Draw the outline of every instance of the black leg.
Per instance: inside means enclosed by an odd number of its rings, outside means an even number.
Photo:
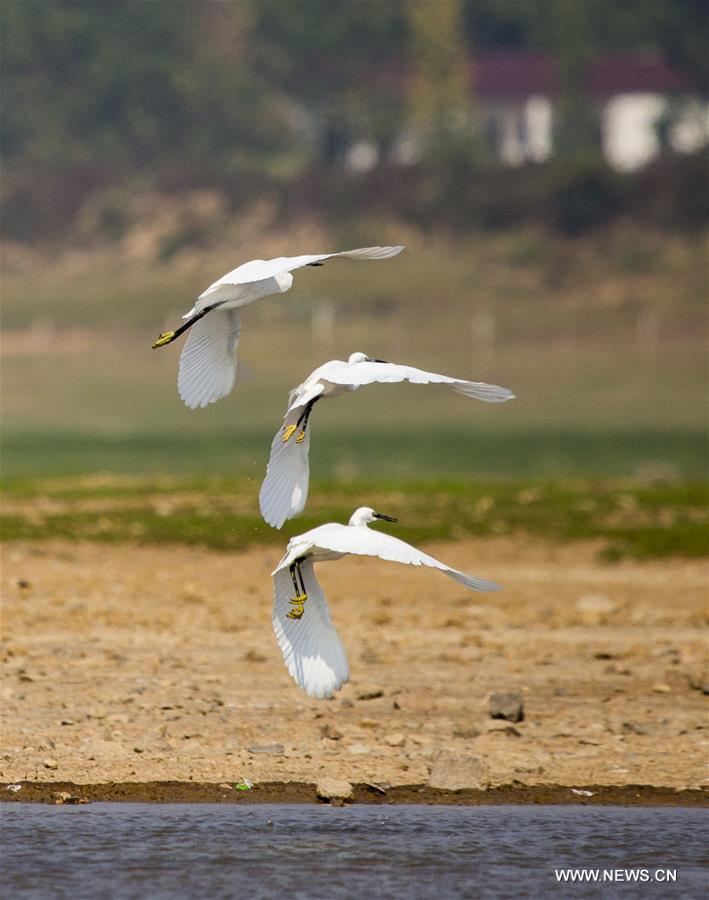
[[[301,593],[303,596],[307,596],[307,592],[304,583],[304,581],[301,569],[301,563],[305,560],[299,559],[301,560],[297,560],[295,564],[298,577],[299,576]]]
[[[296,428],[302,425],[300,433],[296,439],[296,443],[302,443],[305,438],[305,436],[309,420],[313,408],[315,404],[322,397],[317,397],[310,401],[309,401],[299,419]]]
[[[289,569],[294,587],[296,598],[300,592],[295,573],[296,563],[290,565]]]
[[[206,308],[202,310],[190,319],[185,322],[174,331],[164,332],[159,335],[152,345],[153,349],[163,346],[173,341],[195,324],[209,312],[222,305],[226,301],[222,301]]]
[[[307,419],[309,418],[310,412],[315,401],[313,400],[307,403],[305,408],[298,419],[296,424],[296,428],[300,426],[304,421],[307,425]]]
[[[294,620],[301,620],[303,616],[306,602],[308,598],[300,566],[304,559],[303,557],[294,561],[289,568],[295,591],[295,597],[290,598],[291,609],[286,614],[287,618]],[[298,578],[300,581],[300,586],[298,583]]]
[[[298,419],[295,425],[292,424],[285,427],[282,439],[284,443],[288,441],[297,430],[301,428],[300,433],[296,439],[296,443],[302,443],[304,439],[309,419],[314,405],[322,397],[318,397],[308,402]]]
[[[300,567],[302,562],[304,561],[304,558],[299,558],[292,563],[289,567],[289,570],[294,587],[296,596],[302,595],[306,595],[306,591],[302,572]]]

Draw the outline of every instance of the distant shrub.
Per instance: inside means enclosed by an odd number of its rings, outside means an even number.
[[[667,155],[659,159],[633,177],[632,187],[628,201],[638,217],[666,227],[698,228],[709,223],[709,147],[695,154],[684,156]]]
[[[547,180],[546,207],[540,210],[541,215],[555,231],[574,236],[608,224],[625,209],[623,177],[612,171],[598,156],[587,159],[550,166]]]
[[[600,156],[504,168],[490,161],[459,156],[437,164],[429,160],[409,167],[386,163],[365,172],[351,173],[339,167],[306,169],[274,176],[239,169],[184,170],[168,167],[158,174],[142,173],[140,181],[116,181],[98,168],[71,172],[6,166],[3,199],[3,229],[5,238],[29,242],[60,238],[67,243],[85,240],[89,230],[92,238],[118,241],[130,227],[129,198],[149,188],[180,203],[196,191],[218,193],[227,205],[220,223],[261,201],[265,196],[277,206],[281,225],[315,217],[326,220],[333,236],[354,237],[372,217],[399,220],[426,232],[462,233],[477,230],[499,230],[534,224],[563,235],[578,236],[607,226],[620,217],[660,228],[696,229],[709,223],[709,150],[689,156],[666,155],[638,172],[622,174],[611,169]],[[159,247],[164,261],[184,247],[209,244],[218,237],[199,223],[186,222]]]

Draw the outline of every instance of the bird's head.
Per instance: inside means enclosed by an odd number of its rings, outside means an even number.
[[[353,526],[365,527],[371,522],[378,519],[390,522],[397,522],[397,519],[381,513],[375,512],[371,507],[359,507],[351,516],[348,525]]]
[[[348,363],[352,364],[364,362],[369,362],[386,363],[386,361],[384,360],[368,357],[365,353],[361,352],[355,352],[350,355],[348,359]]]

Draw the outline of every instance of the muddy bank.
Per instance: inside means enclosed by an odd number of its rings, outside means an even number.
[[[151,792],[215,791],[208,786],[248,779],[258,786],[237,802],[289,797],[326,777],[393,786],[383,797],[436,798],[427,785],[440,754],[472,761],[485,801],[503,791],[558,803],[573,786],[605,785],[617,802],[636,785],[661,789],[677,803],[680,791],[705,785],[708,743],[705,670],[706,562],[679,559],[602,565],[592,544],[553,546],[519,537],[431,544],[429,551],[453,566],[505,584],[499,595],[475,595],[435,573],[351,558],[321,566],[320,576],[350,660],[351,680],[332,701],[313,701],[298,690],[286,672],[271,628],[271,571],[279,553],[263,546],[239,554],[179,546],[141,547],[84,543],[8,544],[3,548],[2,736],[0,782],[23,784],[22,797],[43,785],[69,784],[67,790],[126,791],[132,799],[151,799]],[[523,702],[523,719],[513,722],[490,718],[490,696],[497,692],[515,692]]]
[[[532,805],[536,804],[709,807],[709,790],[687,790],[637,785],[623,787],[587,786],[580,789],[556,785],[506,785],[486,790],[445,791],[422,785],[389,786],[356,784],[350,802],[367,804]],[[217,803],[261,804],[266,803],[320,803],[315,784],[266,782],[257,784],[247,791],[237,789],[234,785],[202,784],[171,782],[137,783],[132,782],[84,785],[61,782],[24,783],[19,791],[0,784],[0,802],[56,803],[58,794],[70,795],[64,802]]]

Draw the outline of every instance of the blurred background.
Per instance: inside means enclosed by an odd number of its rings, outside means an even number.
[[[7,625],[1,645],[6,746],[0,753],[0,780],[45,783],[47,800],[70,796],[53,788],[130,781],[163,798],[165,783],[227,781],[308,782],[327,773],[359,783],[425,784],[438,747],[451,754],[451,772],[475,772],[475,784],[632,785],[699,787],[706,758],[700,706],[708,681],[699,626],[706,621],[709,491],[707,475],[707,236],[709,232],[709,4],[704,0],[124,0],[1,0],[0,5],[2,116],[2,586]],[[270,573],[288,538],[324,522],[344,521],[362,504],[399,518],[391,532],[457,567],[503,583],[505,592],[483,604],[450,583],[377,560],[341,562],[321,574],[353,663],[352,698],[318,713],[296,694],[269,636]],[[244,309],[237,382],[233,393],[205,410],[187,410],[175,386],[182,343],[150,349],[215,279],[249,259],[405,243],[403,254],[380,263],[338,260],[296,272],[292,290]],[[257,494],[290,391],[322,362],[355,352],[513,389],[518,399],[502,405],[480,403],[433,385],[374,385],[317,407],[311,421],[311,483],[307,509],[277,532],[261,520]],[[519,691],[527,708],[521,729],[490,730],[486,695]]]
[[[49,2],[5,0],[2,6],[2,124],[3,462],[6,485],[31,478],[102,473],[229,476],[258,484],[291,387],[324,360],[363,350],[371,355],[513,388],[519,400],[495,408],[430,388],[377,386],[317,410],[312,456],[315,486],[444,478],[609,476],[676,483],[701,476],[706,466],[707,172],[709,129],[708,4],[689,0],[260,0],[256,2]],[[336,263],[298,273],[292,291],[245,310],[237,387],[231,396],[206,410],[187,411],[175,391],[179,346],[150,350],[157,332],[176,323],[202,289],[247,259],[405,243],[405,254],[383,264]]]

